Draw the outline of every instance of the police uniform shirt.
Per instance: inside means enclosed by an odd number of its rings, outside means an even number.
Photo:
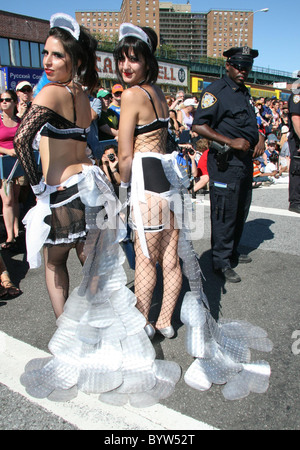
[[[229,77],[226,74],[223,78],[214,82],[204,91],[195,114],[193,124],[202,125],[206,124],[215,131],[223,135],[232,139],[239,138],[245,138],[250,144],[250,148],[254,149],[259,139],[259,135],[255,112],[251,97],[248,90],[245,86],[240,87]],[[242,156],[239,151],[235,151],[232,159],[230,165],[242,165],[240,158]]]
[[[298,94],[292,94],[289,99],[288,103],[289,113],[289,131],[290,131],[288,140],[289,142],[291,155],[293,155],[295,151],[299,148],[300,140],[296,133],[295,134],[294,128],[292,122],[292,114],[300,115],[300,95]]]

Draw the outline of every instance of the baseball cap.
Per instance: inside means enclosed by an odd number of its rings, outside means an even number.
[[[105,90],[101,89],[103,90],[100,90],[97,94],[97,98],[101,97],[102,98],[107,97],[105,96],[111,95],[109,91]]]
[[[277,137],[273,134],[270,134],[268,137],[267,142],[269,143],[274,142],[278,142],[278,141]]]
[[[197,106],[197,104],[194,99],[186,99],[183,103],[183,104],[185,107],[188,106]]]
[[[20,90],[26,86],[29,86],[32,90],[32,88],[31,84],[27,81],[21,81],[23,82],[19,82],[16,87],[16,91]]]
[[[117,92],[123,92],[124,90],[122,86],[123,85],[117,84],[112,87],[112,92],[113,94]]]
[[[289,128],[286,126],[282,126],[281,131],[282,134],[287,133],[289,132]]]

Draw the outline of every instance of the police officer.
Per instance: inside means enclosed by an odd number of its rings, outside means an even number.
[[[211,145],[208,156],[208,170],[210,182],[211,222],[212,229],[211,234],[212,246],[213,268],[230,282],[238,282],[242,280],[230,265],[234,262],[247,263],[252,261],[248,255],[239,254],[238,249],[244,226],[250,207],[252,196],[253,165],[252,158],[263,154],[265,137],[259,132],[253,103],[245,83],[253,64],[253,59],[258,56],[258,51],[245,47],[234,47],[222,53],[227,59],[225,76],[209,85],[202,95],[194,120],[192,129],[204,138],[230,148],[228,153],[222,154]]]
[[[289,112],[289,131],[290,131],[288,140],[289,144],[291,162],[290,163],[289,192],[289,204],[290,202],[289,210],[293,212],[300,213],[300,93],[293,93],[290,97],[288,102]],[[297,76],[300,77],[300,71]]]

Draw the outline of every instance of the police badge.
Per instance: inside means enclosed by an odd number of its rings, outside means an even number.
[[[201,102],[201,108],[203,109],[208,108],[212,106],[217,102],[217,98],[212,94],[208,92],[206,92],[203,96]]]
[[[293,100],[294,103],[297,104],[299,103],[300,99],[300,95],[294,95]]]

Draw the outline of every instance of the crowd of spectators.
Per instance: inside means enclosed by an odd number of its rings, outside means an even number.
[[[283,182],[287,184],[290,160],[290,156],[288,142],[288,102],[280,100],[276,98],[267,98],[261,97],[253,100],[257,121],[258,130],[266,136],[265,152],[263,156],[253,161],[253,187],[258,187],[262,185],[268,186],[274,183]],[[170,110],[170,130],[180,146],[184,147],[178,158],[179,164],[184,166],[188,172],[194,185],[192,193],[196,192],[199,185],[199,174],[192,170],[192,158],[186,144],[192,145],[195,152],[197,161],[204,152],[197,148],[197,143],[200,139],[199,145],[201,148],[203,139],[190,130],[193,122],[193,115],[198,105],[198,99],[194,96],[185,94],[182,90],[174,97],[170,95],[166,97]],[[272,152],[272,170],[271,170],[269,158]],[[208,147],[210,143],[205,142],[205,146]]]

